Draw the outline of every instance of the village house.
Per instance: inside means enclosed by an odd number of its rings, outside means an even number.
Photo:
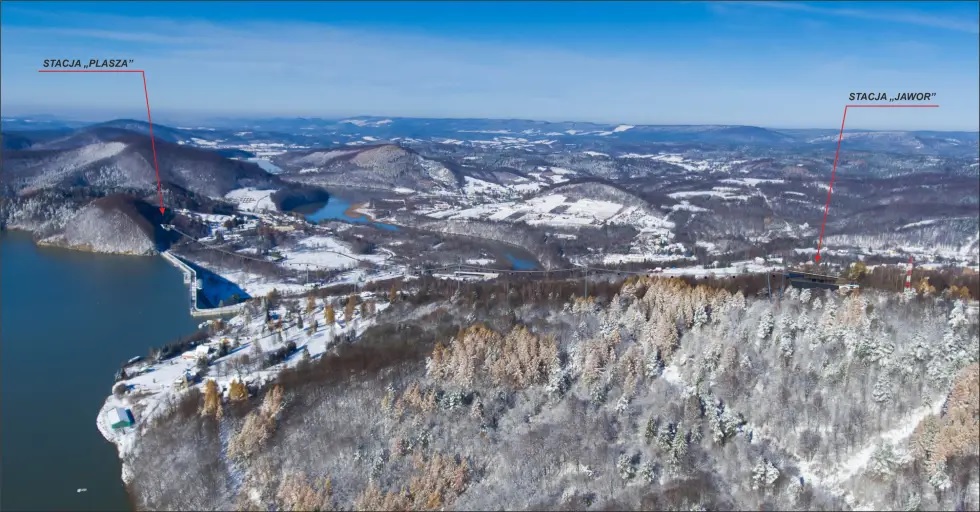
[[[191,350],[185,352],[181,355],[181,359],[196,360],[203,356],[203,357],[207,357],[211,352],[211,348],[206,345],[200,345]]]
[[[130,409],[120,408],[116,407],[111,409],[107,412],[107,417],[112,429],[118,429],[133,426],[135,422],[132,413]]]

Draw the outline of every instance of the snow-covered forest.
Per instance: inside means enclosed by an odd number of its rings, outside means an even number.
[[[247,399],[245,390],[231,390],[232,402],[213,390],[188,392],[140,438],[134,455],[124,463],[132,470],[131,494],[141,509],[325,510],[330,509],[658,509],[662,510],[775,509],[977,510],[980,506],[980,344],[976,308],[962,300],[871,291],[842,295],[835,292],[790,289],[780,300],[690,284],[679,279],[634,278],[614,287],[596,287],[587,299],[527,282],[537,292],[508,288],[506,296],[540,297],[513,308],[490,285],[470,284],[451,299],[400,299],[358,340],[282,374],[276,384]]]

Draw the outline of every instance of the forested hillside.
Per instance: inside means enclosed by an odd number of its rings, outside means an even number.
[[[246,389],[230,389],[227,400],[210,384],[204,394],[189,392],[140,439],[136,456],[125,462],[132,471],[131,490],[139,508],[277,510],[378,509],[667,509],[676,510],[945,509],[976,510],[980,505],[980,383],[978,379],[978,318],[966,301],[869,291],[847,295],[794,289],[772,302],[752,290],[732,291],[671,279],[633,278],[620,285],[595,286],[587,299],[573,297],[581,285],[547,288],[539,283],[468,285],[448,300],[426,293],[401,296],[357,342],[338,344],[319,360],[304,362],[250,399]]]

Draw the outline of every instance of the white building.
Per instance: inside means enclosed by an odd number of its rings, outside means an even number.
[[[113,408],[107,411],[107,418],[112,429],[122,428],[132,426],[134,422],[131,412],[128,409],[118,408]]]

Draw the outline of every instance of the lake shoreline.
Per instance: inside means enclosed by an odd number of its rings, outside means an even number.
[[[160,255],[160,251],[154,251],[153,253],[117,252],[100,251],[92,249],[89,245],[72,245],[61,243],[53,237],[43,238],[39,238],[36,231],[21,227],[13,227],[7,226],[0,230],[0,234],[9,234],[13,236],[24,236],[31,239],[32,243],[38,248],[55,249],[100,255],[128,256],[143,257],[151,257]]]
[[[2,509],[7,510],[134,510],[134,501],[122,481],[117,446],[110,452],[92,424],[92,413],[101,408],[112,384],[112,375],[125,360],[195,331],[200,325],[187,311],[187,291],[174,267],[151,258],[137,258],[38,244],[29,230],[8,228],[0,232],[2,239],[4,345],[2,401],[4,412]],[[48,318],[39,322],[34,312],[41,308]],[[23,439],[46,439],[46,443],[24,443]],[[47,460],[59,460],[59,464],[46,464]]]
[[[372,216],[366,213],[358,210],[370,204],[369,202],[362,202],[360,203],[351,203],[348,208],[344,211],[344,215],[351,218],[363,218],[368,222],[373,223],[378,222]]]

